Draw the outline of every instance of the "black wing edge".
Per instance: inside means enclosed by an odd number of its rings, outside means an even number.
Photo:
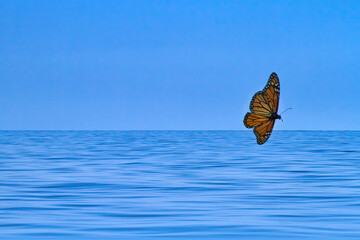
[[[275,78],[277,78],[278,80],[278,85],[273,85],[275,92],[279,93],[277,94],[280,95],[280,83],[279,78],[278,76],[274,71],[269,77],[268,81],[266,85],[262,91],[265,92],[270,86],[271,84],[272,86],[271,81]]]
[[[252,127],[246,124],[247,119],[251,113],[249,112],[247,112],[244,118],[243,122],[246,128],[252,128]]]
[[[256,92],[252,98],[252,100],[251,100],[249,108],[252,113],[253,111],[253,104],[255,100],[258,95],[262,95],[263,93],[263,91],[260,91]]]

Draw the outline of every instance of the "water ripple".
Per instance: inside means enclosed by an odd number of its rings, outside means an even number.
[[[0,239],[214,239],[360,239],[360,131],[275,131],[269,142],[262,146],[258,146],[251,131],[1,131],[0,146]]]

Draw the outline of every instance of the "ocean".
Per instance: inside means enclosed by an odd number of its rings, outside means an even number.
[[[0,131],[0,239],[152,239],[320,239],[360,239],[360,131],[274,131],[267,143],[259,147],[252,131]]]

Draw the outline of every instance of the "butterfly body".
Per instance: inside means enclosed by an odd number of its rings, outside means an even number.
[[[276,113],[272,113],[272,115],[268,118],[273,119],[275,120],[276,119],[281,119],[281,116]]]
[[[253,97],[250,103],[250,112],[247,113],[244,118],[244,123],[245,127],[250,128],[254,128],[253,131],[257,139],[257,143],[260,145],[265,143],[271,135],[274,124],[276,119],[281,119],[280,115],[277,114],[278,110],[280,91],[280,84],[279,79],[276,73],[272,73],[269,78],[267,83],[263,90],[256,93]]]

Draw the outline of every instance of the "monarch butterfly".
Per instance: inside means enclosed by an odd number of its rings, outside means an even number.
[[[260,145],[264,144],[269,138],[272,132],[273,127],[276,119],[281,119],[280,115],[277,114],[278,110],[280,91],[280,86],[279,79],[276,73],[274,71],[270,76],[268,81],[266,85],[263,90],[256,93],[253,97],[250,103],[250,112],[246,113],[243,121],[246,128],[254,128],[253,131],[257,139],[257,143]]]

